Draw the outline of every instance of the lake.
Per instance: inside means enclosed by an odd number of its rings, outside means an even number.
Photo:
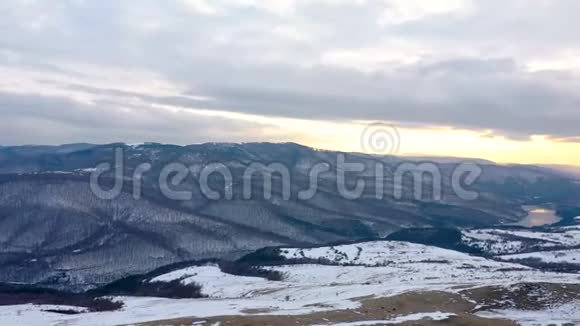
[[[528,212],[528,216],[519,222],[513,224],[515,225],[527,227],[532,227],[555,224],[563,219],[556,215],[556,211],[548,208],[536,206],[523,206],[523,209]]]

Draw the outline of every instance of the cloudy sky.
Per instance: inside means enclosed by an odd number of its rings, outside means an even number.
[[[360,136],[366,125],[380,121],[396,127],[400,135],[400,154],[415,154],[481,157],[503,162],[580,164],[580,1],[572,0],[227,0],[1,0],[0,11],[0,145],[88,142],[100,143],[150,141],[183,144],[206,142],[293,141],[320,148],[361,151]]]

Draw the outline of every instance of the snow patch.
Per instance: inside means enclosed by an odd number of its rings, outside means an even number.
[[[531,311],[515,310],[511,309],[507,310],[494,310],[482,312],[478,312],[476,315],[483,318],[494,319],[506,319],[516,321],[519,325],[526,326],[549,325],[561,325],[568,324],[577,325],[580,321],[580,302],[575,302],[567,304],[551,307],[547,309],[536,311]]]
[[[445,320],[456,315],[451,313],[435,312],[431,313],[420,313],[397,317],[393,319],[387,320],[366,321],[362,321],[343,323],[328,324],[324,325],[322,324],[313,326],[324,326],[328,325],[337,326],[358,326],[377,325],[398,324],[406,322],[426,320],[439,321]]]

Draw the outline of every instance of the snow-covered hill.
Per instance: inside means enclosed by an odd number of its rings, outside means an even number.
[[[202,291],[210,298],[177,300],[156,298],[118,297],[126,306],[120,311],[84,314],[69,316],[57,316],[39,311],[30,306],[0,307],[0,324],[33,316],[44,316],[53,324],[62,323],[69,325],[115,325],[187,317],[203,318],[227,315],[247,315],[251,311],[257,311],[261,315],[302,315],[319,311],[332,311],[358,308],[361,304],[360,298],[375,298],[388,297],[415,292],[442,291],[452,294],[488,286],[508,287],[520,283],[543,283],[574,284],[580,282],[580,275],[544,272],[513,263],[495,261],[454,251],[416,244],[390,241],[376,241],[334,247],[306,248],[281,248],[278,253],[290,261],[303,258],[320,260],[322,264],[283,264],[265,267],[285,274],[283,281],[270,281],[260,278],[239,276],[223,273],[218,265],[212,264],[182,268],[149,278],[147,282],[169,282],[178,280],[184,284],[196,283],[202,286]]]
[[[576,264],[580,265],[580,249],[572,249],[570,250],[542,251],[520,254],[508,255],[500,256],[501,260],[512,261],[518,261],[530,259],[538,260],[540,262],[550,264]]]
[[[501,255],[544,250],[551,250],[555,248],[571,248],[580,246],[580,226],[575,226],[546,228],[545,230],[537,231],[521,229],[481,229],[467,230],[462,232],[462,239],[463,243],[473,248],[482,250],[484,254],[495,255]]]
[[[406,242],[390,241],[376,241],[357,244],[315,248],[310,249],[290,248],[283,248],[279,249],[280,255],[287,259],[303,259],[303,258],[326,261],[342,265],[379,266],[386,266],[406,264],[410,265],[424,263],[450,265],[456,267],[468,264],[474,267],[490,266],[491,263],[501,268],[505,268],[506,266],[495,264],[486,259],[469,255],[455,251]]]

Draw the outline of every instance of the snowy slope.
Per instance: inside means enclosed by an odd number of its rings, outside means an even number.
[[[161,275],[152,279],[151,282],[168,282],[176,280],[180,280],[183,284],[187,285],[193,283],[202,285],[202,293],[208,297],[217,298],[234,298],[249,297],[258,289],[264,287],[274,287],[278,284],[281,289],[284,285],[273,282],[268,282],[266,279],[257,277],[242,277],[224,273],[220,270],[219,266],[212,264],[205,266],[190,267]]]
[[[579,283],[580,275],[542,272],[517,264],[494,261],[449,250],[416,244],[387,241],[377,241],[350,245],[308,249],[290,248],[280,249],[284,256],[331,260],[349,266],[310,264],[286,265],[267,267],[285,273],[284,281],[276,282],[257,278],[223,274],[216,265],[210,265],[184,268],[152,278],[153,282],[166,282],[178,280],[185,283],[194,282],[201,285],[210,299],[172,299],[121,297],[117,298],[125,303],[125,307],[120,311],[64,316],[44,315],[49,314],[29,306],[0,307],[0,325],[8,325],[12,322],[23,320],[31,315],[46,321],[48,325],[110,325],[127,324],[194,316],[200,318],[215,316],[248,314],[248,309],[259,309],[261,314],[298,315],[314,312],[356,308],[360,306],[359,297],[387,297],[409,292],[437,290],[455,292],[463,289],[494,285],[503,286],[524,282]]]
[[[495,234],[495,230],[472,230],[462,232],[462,242],[470,247],[482,250],[484,253],[491,254],[503,254],[520,252],[524,247],[523,241],[513,240],[508,240],[501,236],[502,235]]]
[[[580,226],[570,226],[568,227],[551,228],[548,232],[541,232],[529,230],[480,229],[462,231],[462,242],[470,247],[480,249],[485,253],[493,255],[499,255],[514,254],[529,251],[548,250],[552,248],[571,247],[580,246]]]
[[[580,264],[580,249],[574,249],[570,250],[543,251],[521,254],[499,256],[502,260],[513,261],[525,259],[536,259],[542,262],[546,263],[569,264]]]
[[[539,240],[556,245],[572,246],[576,246],[580,245],[580,229],[577,225],[572,227],[561,228],[557,228],[553,231],[561,231],[559,232],[538,232],[522,230],[514,231],[500,230],[496,231],[501,234],[512,235],[518,237],[530,239]]]
[[[405,242],[389,241],[376,241],[364,243],[307,249],[280,248],[280,255],[287,259],[298,259],[302,258],[317,259],[324,259],[342,265],[381,266],[385,266],[393,264],[408,264],[442,262],[447,262],[453,266],[460,266],[464,264],[469,264],[476,267],[495,265],[498,263],[482,258],[473,256],[451,250],[443,249],[435,247]],[[500,268],[508,267],[499,264]]]
[[[524,326],[553,325],[576,325],[580,324],[580,302],[575,302],[563,305],[558,305],[545,309],[533,311],[513,310],[496,310],[481,312],[476,315],[485,318],[510,319],[516,321],[519,325]]]

